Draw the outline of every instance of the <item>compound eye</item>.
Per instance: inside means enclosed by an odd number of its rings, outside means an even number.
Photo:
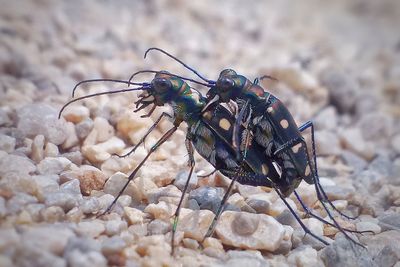
[[[220,78],[217,83],[217,86],[221,88],[222,89],[220,90],[225,92],[233,88],[235,85],[234,81],[232,79],[225,77],[221,78]]]
[[[164,78],[156,78],[153,82],[153,84],[155,91],[159,92],[163,92],[167,91],[171,88],[171,84],[170,81]]]

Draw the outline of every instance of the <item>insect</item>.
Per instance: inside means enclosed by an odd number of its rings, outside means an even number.
[[[172,55],[159,48],[149,48],[145,54],[145,58],[149,51],[155,50],[163,53],[177,61],[190,70],[206,83],[209,88],[207,95],[209,105],[216,103],[233,103],[237,104],[235,127],[232,139],[232,146],[246,158],[248,141],[250,134],[257,144],[263,148],[264,152],[274,163],[280,173],[280,178],[273,181],[282,195],[286,197],[293,193],[302,204],[299,194],[295,190],[303,179],[309,184],[314,184],[318,199],[336,227],[341,228],[324,202],[326,202],[341,215],[349,219],[355,219],[344,214],[336,208],[328,198],[319,181],[315,148],[314,127],[311,120],[298,128],[291,114],[281,101],[258,85],[259,78],[252,82],[244,76],[237,74],[234,70],[228,69],[223,70],[216,81],[206,79],[194,69]],[[307,145],[301,133],[311,127],[312,154],[313,164],[311,163]],[[341,231],[345,236],[356,244],[362,245],[348,235],[345,231]],[[238,126],[245,124],[246,131],[239,131]],[[304,210],[309,213],[309,208]]]
[[[219,171],[232,179],[215,217],[205,237],[210,236],[213,232],[216,223],[235,181],[244,184],[277,188],[275,184],[279,179],[280,175],[275,169],[270,158],[265,155],[262,148],[253,141],[248,146],[247,157],[239,160],[232,145],[233,128],[236,118],[226,109],[217,103],[206,106],[206,99],[198,92],[190,87],[184,80],[192,81],[192,80],[165,72],[147,71],[138,71],[135,75],[145,72],[156,72],[154,79],[149,83],[136,83],[129,81],[106,79],[85,80],[77,84],[73,91],[80,85],[84,83],[102,81],[110,81],[129,85],[134,84],[140,87],[97,93],[76,98],[66,103],[60,111],[59,117],[68,105],[74,102],[99,95],[120,93],[134,91],[143,91],[136,103],[137,111],[152,104],[157,107],[166,104],[173,106],[174,116],[163,113],[148,130],[143,137],[128,154],[133,153],[139,144],[143,143],[148,135],[165,116],[174,118],[173,127],[164,134],[151,148],[148,154],[136,167],[128,177],[128,181],[111,204],[103,214],[109,212],[135,175],[154,151],[174,133],[180,123],[184,121],[188,124],[188,129],[185,142],[189,156],[189,165],[190,169],[187,181],[174,216],[171,241],[172,255],[174,251],[174,239],[183,198],[188,186],[195,164],[193,156],[193,146],[199,154],[212,164]],[[326,241],[309,231],[277,189],[278,194],[306,232],[326,245]],[[149,117],[156,107],[152,107],[144,117]],[[335,225],[320,218],[324,222],[333,226]]]

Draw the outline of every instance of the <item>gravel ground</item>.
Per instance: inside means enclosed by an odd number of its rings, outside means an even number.
[[[0,5],[0,266],[308,266],[400,266],[400,34],[400,3],[395,0],[374,1],[370,0],[323,2],[314,0],[292,1],[181,1],[4,1]],[[349,229],[372,230],[375,234],[354,235],[368,250],[352,245],[336,229],[307,217],[293,196],[287,200],[302,217],[307,226],[331,244],[326,247],[303,232],[275,193],[264,188],[237,185],[228,201],[228,211],[224,212],[213,237],[200,243],[229,181],[218,173],[205,179],[194,175],[181,213],[177,236],[177,249],[174,257],[170,257],[171,217],[179,200],[188,169],[184,139],[185,125],[148,160],[110,214],[96,218],[112,201],[132,170],[146,154],[151,146],[172,123],[164,121],[134,154],[121,160],[111,154],[128,152],[167,107],[159,108],[150,119],[139,118],[143,113],[133,113],[135,93],[87,99],[66,109],[61,119],[56,118],[61,106],[69,100],[74,84],[83,79],[104,77],[126,79],[135,71],[143,69],[167,70],[189,76],[188,72],[170,58],[154,53],[144,60],[142,53],[151,46],[160,47],[176,55],[208,77],[215,79],[222,68],[230,67],[252,79],[267,73],[280,81],[264,81],[263,86],[279,97],[288,107],[299,124],[311,119],[316,123],[317,150],[322,184],[337,207],[350,215],[361,215],[354,222],[337,216],[338,221]],[[299,192],[305,202],[323,217],[327,216],[318,203],[312,186],[300,184]],[[97,83],[77,90],[79,96],[112,88],[113,84]],[[212,166],[196,155],[196,173],[200,175],[212,170]]]

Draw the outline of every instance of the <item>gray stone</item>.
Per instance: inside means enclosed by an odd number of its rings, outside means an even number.
[[[100,203],[96,197],[85,197],[81,203],[80,209],[81,208],[83,213],[86,214],[96,214],[100,209]]]
[[[105,226],[105,232],[108,236],[112,236],[117,235],[122,231],[127,229],[128,228],[127,223],[128,222],[124,221],[117,219],[118,220],[114,220],[106,221]]]
[[[382,231],[395,230],[400,231],[400,214],[398,213],[390,213],[388,214],[384,214],[378,217],[379,223],[377,224],[381,227]]]
[[[387,142],[391,136],[393,132],[393,118],[382,112],[368,112],[361,117],[358,124],[361,129],[363,135],[366,140],[371,140],[375,142],[382,141]]]
[[[39,190],[42,195],[48,193],[52,192],[56,192],[59,190],[59,186],[58,182],[59,180],[59,176],[57,175],[34,175],[36,176],[32,176],[32,178],[36,183]]]
[[[364,170],[367,165],[367,161],[354,153],[350,151],[344,150],[343,152],[342,150],[341,156],[344,161],[347,165],[351,166],[356,174]]]
[[[338,124],[337,112],[334,106],[329,106],[317,113],[317,115],[313,121],[316,128],[318,129],[322,129],[326,130],[335,131]]]
[[[53,252],[56,255],[62,255],[67,244],[69,239],[75,236],[74,232],[68,228],[62,225],[55,226],[41,226],[29,228],[22,232],[21,237],[21,242],[40,248],[45,251]]]
[[[80,196],[81,194],[80,187],[80,183],[78,179],[74,179],[70,181],[68,181],[64,183],[60,186],[60,191],[66,193],[74,194]]]
[[[36,167],[31,160],[26,157],[22,156],[14,155],[8,155],[6,156],[1,158],[0,161],[0,176],[5,176],[9,173],[11,173],[21,175],[27,175],[33,173],[36,169]]]
[[[7,205],[7,209],[9,213],[16,213],[20,211],[28,204],[33,203],[37,203],[38,201],[35,197],[24,193],[18,193],[8,200]]]
[[[88,118],[83,121],[82,121],[75,125],[76,133],[79,139],[80,138],[82,140],[87,137],[90,132],[93,128],[94,123],[92,119]]]
[[[2,134],[0,134],[0,150],[2,150],[8,153],[10,153],[14,151],[16,143],[16,139],[13,137]]]
[[[174,185],[182,191],[183,190],[188,178],[189,172],[190,171],[179,171],[175,178]],[[194,172],[193,172],[190,178],[189,184],[188,186],[188,190],[195,188],[198,182],[198,178],[196,173]]]
[[[4,198],[0,196],[0,218],[4,217],[5,216],[7,212],[6,207],[6,202]]]
[[[48,157],[44,159],[37,165],[38,171],[41,174],[59,174],[67,169],[71,166],[71,161],[70,161],[66,158],[62,157],[50,158]]]
[[[78,250],[74,250],[69,253],[68,253],[66,257],[68,264],[69,267],[90,267],[94,266],[99,267],[104,267],[108,266],[107,264],[107,260],[100,252],[94,251],[85,252],[85,253]]]
[[[6,111],[2,109],[0,109],[0,126],[11,126],[12,124],[12,122],[9,117]]]
[[[59,257],[48,251],[43,249],[42,247],[33,245],[29,243],[25,243],[24,246],[19,247],[17,254],[18,256],[15,261],[15,266],[26,267],[67,267],[67,263],[66,263],[65,259]]]
[[[344,236],[340,236],[336,238],[334,243],[327,247],[321,252],[320,256],[326,267],[352,267],[356,266],[363,267],[379,267],[373,260],[372,256],[368,252],[367,250],[361,247],[355,245],[348,240]]]
[[[263,258],[260,252],[258,251],[241,251],[229,250],[226,255],[229,259],[224,263],[224,266],[247,267],[268,267],[270,266],[267,260]]]
[[[171,230],[171,224],[162,220],[158,219],[154,219],[156,220],[151,221],[148,226],[148,230],[149,234],[153,235],[164,234],[165,234]]]
[[[124,240],[120,237],[118,236],[114,236],[112,237],[107,239],[103,241],[101,250],[103,254],[107,255],[120,252],[125,248],[126,244]]]
[[[92,251],[100,251],[101,249],[101,244],[97,241],[96,240],[85,237],[71,237],[68,241],[68,242],[65,248],[64,255],[65,255],[75,250],[85,253]]]
[[[326,130],[319,130],[315,132],[316,151],[318,151],[318,155],[338,155],[341,153],[339,137],[334,132]]]
[[[62,157],[66,158],[72,162],[73,163],[79,166],[81,165],[83,161],[83,157],[80,151],[74,151],[70,152],[62,154]]]
[[[189,200],[192,199],[196,200],[201,210],[202,209],[207,209],[212,211],[215,213],[218,209],[220,205],[222,199],[220,191],[219,192],[217,188],[211,187],[201,187],[197,189],[190,192],[189,196]]]
[[[18,110],[18,129],[26,136],[32,138],[37,135],[41,134],[46,137],[46,141],[47,140],[54,144],[59,145],[63,143],[66,138],[65,121],[58,119],[58,111],[55,109],[45,104],[29,104]]]
[[[10,255],[14,253],[16,248],[20,243],[21,245],[21,237],[16,231],[13,227],[3,227],[1,228],[0,229],[0,252],[3,254],[8,254]]]
[[[58,206],[64,209],[65,212],[67,212],[78,205],[81,198],[81,196],[74,194],[59,191],[59,192],[50,193],[45,196],[45,202],[46,206]]]
[[[350,113],[354,112],[354,108],[356,103],[358,92],[362,91],[359,87],[359,85],[355,79],[343,70],[335,69],[331,68],[327,68],[320,74],[320,78],[322,85],[326,87],[329,91],[330,101],[333,106],[337,107],[338,111],[342,113]]]
[[[269,208],[271,204],[271,203],[265,200],[259,199],[249,199],[246,201],[248,205],[252,208],[258,213],[268,213]]]
[[[361,236],[360,239],[361,242],[367,245],[368,249],[368,252],[372,255],[374,260],[378,266],[393,266],[396,262],[400,260],[400,242],[399,244],[400,236],[400,231],[396,230],[391,230],[389,231],[383,232],[379,234],[368,236]],[[391,263],[391,265],[378,265],[386,261]]]

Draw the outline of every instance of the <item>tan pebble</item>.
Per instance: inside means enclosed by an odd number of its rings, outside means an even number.
[[[287,258],[287,262],[292,266],[302,267],[317,266],[322,266],[324,265],[319,259],[317,251],[314,248],[310,247],[302,247],[297,249],[296,249],[291,252],[290,253]]]
[[[182,192],[175,186],[173,185],[169,185],[165,187],[151,189],[145,192],[148,202],[152,203],[156,203],[160,201],[164,201],[168,203],[172,203],[173,204],[178,205],[179,202],[182,196]]]
[[[145,129],[147,131],[148,127],[150,127],[151,123],[149,120],[146,120],[142,118],[140,118],[140,114],[131,112],[127,112],[120,116],[117,122],[117,127],[116,125],[117,130],[123,137],[127,138],[131,132],[136,132],[141,129]]]
[[[109,178],[105,184],[103,189],[104,193],[110,194],[116,197],[128,181],[128,175],[125,174],[120,172],[117,172]],[[141,200],[137,197],[140,193],[140,191],[136,185],[131,181],[126,188],[123,193],[124,195],[128,195],[133,197],[137,200]]]
[[[31,224],[33,222],[32,219],[31,215],[25,210],[24,210],[22,211],[21,211],[16,219],[16,224]]]
[[[82,165],[78,171],[73,171],[73,172],[79,180],[80,181],[80,185],[81,191],[83,195],[90,195],[91,190],[99,190],[103,189],[106,180],[106,176],[98,169],[92,166],[86,165]]]
[[[111,176],[117,172],[119,172],[128,173],[132,168],[132,161],[128,158],[120,158],[112,156],[106,160],[102,163],[100,168],[105,175],[107,176]]]
[[[84,217],[84,215],[81,209],[77,207],[75,207],[70,210],[65,216],[67,221],[75,223],[79,223]]]
[[[76,124],[80,122],[89,117],[90,113],[88,108],[84,106],[71,106],[69,107],[63,111],[63,114],[62,114],[66,121]]]
[[[134,208],[128,207],[124,207],[125,216],[127,219],[130,225],[141,223],[143,223],[143,218],[144,220],[145,213],[140,210]]]
[[[65,214],[63,209],[61,207],[55,206],[50,206],[40,211],[40,216],[43,221],[51,223],[57,222],[62,220],[65,218]]]
[[[285,228],[272,217],[264,214],[257,214],[245,213],[229,211],[225,211],[221,216],[216,228],[216,232],[223,244],[240,248],[249,249],[257,249],[270,251],[274,251],[279,248],[285,233]]]
[[[72,122],[68,122],[65,124],[66,134],[67,132],[67,137],[63,143],[62,146],[62,148],[66,150],[71,148],[79,144],[79,140],[75,130],[75,127],[73,123]]]
[[[160,202],[156,204],[150,204],[145,208],[144,212],[149,213],[153,218],[162,220],[167,221],[171,220],[170,219],[174,214],[176,210],[177,206],[169,203],[164,202]]]
[[[302,181],[296,191],[300,196],[304,204],[305,203],[308,207],[312,208],[314,205],[318,200],[314,185],[310,185]],[[294,194],[293,193],[290,197],[297,205],[298,203],[298,207],[302,210],[302,207],[298,201]]]
[[[284,210],[288,210],[288,209],[284,202],[280,199],[279,199],[274,203],[272,203],[269,207],[268,214],[274,217],[275,217],[281,214]],[[296,210],[297,212],[297,207],[293,200],[289,198],[286,199],[286,200],[295,212]]]
[[[154,189],[158,188],[156,184],[151,180],[147,178],[138,176],[140,177],[135,178],[134,183],[137,187],[139,189],[139,193],[138,196],[133,196],[136,198],[134,199],[147,200],[147,192],[153,189]]]
[[[183,238],[182,243],[183,241],[183,245],[187,248],[189,248],[195,250],[199,248],[199,244],[198,241],[190,238]]]
[[[240,208],[247,204],[246,203],[243,197],[238,193],[234,193],[228,198],[227,203],[234,205]]]
[[[33,140],[31,147],[31,159],[37,163],[39,163],[44,157],[44,151],[45,137],[42,135],[37,135]]]
[[[223,250],[223,248],[222,244],[220,240],[212,237],[207,237],[202,244],[203,244],[204,248],[211,247],[219,250]]]
[[[96,144],[97,142],[98,131],[96,129],[92,129],[88,135],[86,137],[82,145],[82,147],[87,146],[91,146]]]
[[[45,157],[55,157],[59,156],[59,151],[58,146],[55,145],[55,144],[48,142],[45,147],[44,154]]]
[[[193,211],[188,214],[180,216],[180,219],[178,225],[178,230],[184,232],[186,237],[194,239],[198,241],[202,241],[215,215],[211,211],[207,210],[196,210],[198,211]]]
[[[332,200],[332,204],[339,210],[342,211],[346,209],[348,205],[348,201],[346,200],[334,200],[333,202]]]
[[[94,121],[94,129],[97,130],[97,142],[104,142],[108,140],[113,136],[115,132],[114,129],[105,118],[100,117],[96,117]]]
[[[322,222],[314,218],[307,218],[302,220],[305,226],[306,224],[307,228],[309,228],[311,232],[312,232],[318,236],[323,236],[324,230],[324,226]]]

